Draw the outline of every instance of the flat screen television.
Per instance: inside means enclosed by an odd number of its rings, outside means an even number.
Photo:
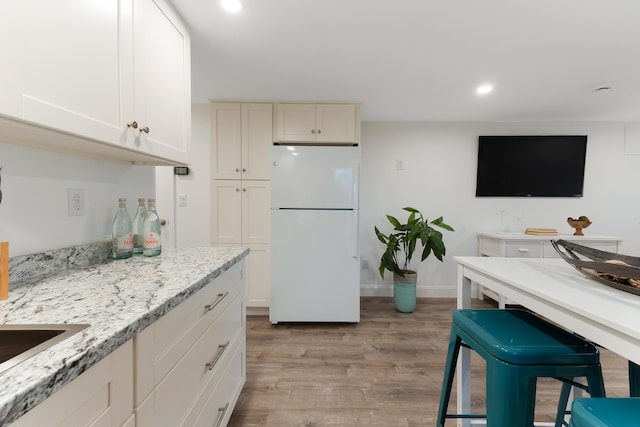
[[[586,153],[587,135],[580,135],[529,136],[479,136],[478,147],[477,182],[476,197],[582,197],[583,189]]]

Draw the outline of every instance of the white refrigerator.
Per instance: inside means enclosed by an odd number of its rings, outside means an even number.
[[[360,290],[358,234],[359,177],[360,147],[318,146],[274,146],[272,153],[271,194],[271,275],[270,320],[273,325],[282,322],[360,322]]]

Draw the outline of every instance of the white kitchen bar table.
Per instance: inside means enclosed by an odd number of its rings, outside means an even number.
[[[555,323],[588,339],[640,365],[640,296],[621,291],[589,278],[561,259],[533,259],[486,257],[453,257],[458,264],[457,305],[459,309],[471,307],[472,283],[486,287],[525,307]],[[457,399],[458,413],[470,413],[470,349],[461,348],[457,371]],[[468,427],[472,422],[467,419],[458,419],[458,426]]]

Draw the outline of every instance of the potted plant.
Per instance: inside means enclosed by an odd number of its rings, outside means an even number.
[[[406,207],[402,209],[410,213],[404,224],[391,215],[385,215],[394,228],[392,232],[387,235],[383,234],[376,226],[375,231],[378,238],[386,247],[380,261],[379,271],[382,278],[386,269],[394,273],[394,283],[393,292],[395,309],[401,312],[409,313],[414,311],[416,302],[416,287],[417,275],[416,271],[408,269],[419,242],[421,249],[421,262],[432,254],[441,262],[446,251],[442,233],[432,227],[437,227],[450,231],[455,231],[452,227],[443,222],[442,216],[430,222],[416,208]],[[403,258],[397,257],[402,250]],[[403,262],[402,267],[399,262]]]

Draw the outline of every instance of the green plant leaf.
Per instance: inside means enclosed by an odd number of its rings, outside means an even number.
[[[377,237],[379,241],[386,245],[387,243],[388,238],[382,233],[380,231],[376,225],[375,230],[375,232]]]
[[[442,216],[431,222],[431,223],[437,226],[447,230],[450,231],[454,231],[454,229],[450,226],[444,223],[443,221],[443,217]]]
[[[394,227],[398,227],[401,225],[399,221],[394,217],[390,215],[386,215],[386,216],[389,221]]]

